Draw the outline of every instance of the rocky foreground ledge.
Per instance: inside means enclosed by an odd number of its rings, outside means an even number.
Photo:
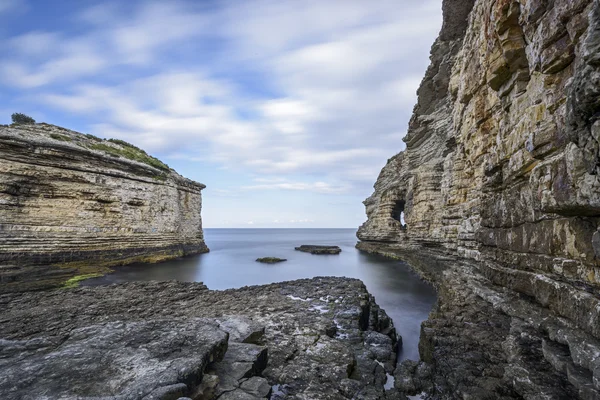
[[[2,399],[177,399],[181,397],[196,399],[387,399],[406,399],[395,389],[385,391],[384,384],[394,369],[396,357],[396,333],[392,322],[359,280],[344,278],[316,278],[223,291],[211,291],[202,283],[150,282],[0,295],[0,391]]]

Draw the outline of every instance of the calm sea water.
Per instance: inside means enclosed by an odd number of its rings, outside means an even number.
[[[378,304],[385,309],[403,338],[403,348],[400,353],[400,359],[418,359],[418,342],[421,322],[426,319],[436,299],[436,293],[430,285],[422,281],[405,263],[359,252],[354,247],[357,241],[354,229],[205,229],[205,240],[210,249],[210,253],[154,264],[137,264],[117,268],[115,273],[99,278],[86,281],[87,285],[100,285],[130,281],[153,280],[171,280],[203,282],[211,289],[217,290],[321,276],[343,276],[361,279],[375,297]],[[295,251],[295,247],[303,244],[337,245],[343,249],[340,255],[316,255]],[[254,259],[268,256],[287,258],[287,262],[272,265],[259,263]]]

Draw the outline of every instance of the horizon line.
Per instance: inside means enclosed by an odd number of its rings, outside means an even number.
[[[204,227],[201,229],[354,229],[358,230],[358,228],[352,227],[249,227],[245,226],[247,227]]]

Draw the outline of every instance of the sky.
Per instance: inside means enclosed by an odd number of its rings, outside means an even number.
[[[214,0],[178,1],[0,0],[0,123],[9,123],[12,112],[26,113],[37,120],[106,138],[119,138],[139,146],[190,179],[204,183],[202,211],[204,228],[357,228],[366,218],[362,201],[372,193],[375,180],[387,159],[404,149],[403,139],[416,98],[416,91],[428,65],[430,48],[441,27],[441,0]]]

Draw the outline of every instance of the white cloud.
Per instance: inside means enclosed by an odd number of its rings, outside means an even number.
[[[37,45],[29,48],[19,47],[19,56],[12,60],[0,62],[0,81],[7,85],[28,89],[47,85],[55,82],[70,81],[94,74],[109,66],[111,62],[96,50],[94,43],[84,39],[77,39],[58,44],[59,40],[56,34],[48,33],[30,33],[12,39],[13,46],[27,44],[31,45],[35,40],[42,40]],[[38,62],[39,56],[51,54],[46,61]],[[51,46],[48,51],[44,52],[44,45]],[[33,55],[37,56],[27,58]]]
[[[22,56],[38,57],[47,56],[54,52],[57,46],[59,46],[61,38],[57,33],[38,31],[33,31],[14,37],[8,42],[9,46],[14,53],[24,55]],[[0,1],[0,12],[2,7]]]
[[[101,71],[117,66],[137,65],[142,66],[155,61],[155,57],[178,41],[209,34],[211,27],[211,20],[209,15],[193,12],[183,3],[178,2],[162,3],[155,0],[141,4],[130,16],[116,3],[93,6],[80,14],[78,20],[92,25],[94,29],[74,37],[62,37],[58,40],[57,34],[31,32],[12,39],[17,44],[26,44],[33,45],[30,52],[41,53],[45,45],[50,45],[47,60],[41,63],[34,59],[21,58],[0,62],[0,68],[6,85],[28,88],[38,87],[64,81],[74,81],[79,78],[93,77]],[[0,0],[0,12],[8,7],[14,8],[17,1]]]
[[[90,131],[98,136],[122,138],[145,148],[151,153],[191,162],[201,160],[259,175],[259,180],[245,188],[341,194],[352,192],[358,184],[369,189],[386,159],[404,147],[401,141],[416,97],[416,90],[428,61],[428,50],[441,24],[440,0],[425,0],[417,4],[408,0],[379,0],[376,5],[360,0],[302,1],[255,0],[244,2],[219,2],[209,9],[192,2],[146,2],[128,9],[118,2],[94,6],[75,16],[83,31],[78,37],[67,37],[65,32],[32,31],[10,39],[13,53],[0,62],[0,76],[4,85],[22,88],[31,99],[66,113],[75,113],[88,119]],[[224,198],[233,195],[225,191],[213,193]],[[287,179],[290,174],[304,177]]]
[[[350,189],[350,185],[335,185],[319,181],[317,182],[308,183],[302,182],[292,182],[272,183],[268,183],[244,186],[240,189],[247,190],[274,190],[276,189],[281,190],[302,191],[327,194],[340,194],[347,193]]]
[[[128,63],[144,63],[152,61],[157,50],[164,46],[168,46],[180,40],[198,35],[205,34],[211,26],[209,15],[194,12],[183,3],[177,2],[164,3],[160,2],[149,2],[136,13],[132,19],[117,22],[116,26],[111,26],[110,38],[116,46],[117,53]]]

